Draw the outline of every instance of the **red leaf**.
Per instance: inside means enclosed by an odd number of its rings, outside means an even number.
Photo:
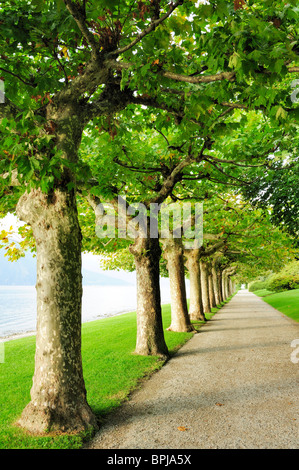
[[[243,0],[234,0],[234,8],[235,10],[242,9],[244,4],[245,4],[245,1]]]

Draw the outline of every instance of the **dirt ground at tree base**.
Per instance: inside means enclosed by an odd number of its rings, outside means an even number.
[[[109,416],[97,435],[85,448],[92,449],[299,449],[299,363],[296,359],[299,355],[291,345],[292,341],[299,338],[299,324],[285,316],[253,294],[241,289],[187,344],[137,391],[132,394],[130,400]]]

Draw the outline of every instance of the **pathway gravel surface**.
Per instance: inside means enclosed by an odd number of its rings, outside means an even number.
[[[240,290],[213,318],[156,373],[142,385],[141,389],[133,393],[130,400],[109,416],[99,432],[86,448],[98,449],[299,449],[299,354],[291,344],[295,339],[299,339],[299,325],[270,306],[257,296],[245,290]]]

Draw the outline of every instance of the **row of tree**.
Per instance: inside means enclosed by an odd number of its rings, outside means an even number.
[[[136,351],[141,354],[167,355],[162,326],[159,286],[161,247],[159,237],[150,237],[151,219],[148,213],[151,203],[159,206],[164,202],[207,201],[207,215],[213,215],[215,194],[236,194],[267,174],[270,180],[275,172],[294,166],[298,136],[296,124],[298,109],[291,99],[293,77],[298,71],[297,9],[295,1],[230,2],[219,0],[202,3],[191,0],[166,1],[72,0],[9,0],[0,6],[1,78],[5,85],[5,102],[0,105],[1,148],[0,169],[1,212],[13,211],[31,227],[37,256],[37,327],[35,368],[31,398],[19,422],[25,428],[38,433],[47,429],[72,431],[96,425],[96,420],[87,402],[81,359],[81,299],[82,295],[81,252],[102,250],[103,239],[94,240],[95,226],[89,207],[94,209],[105,202],[115,208],[121,195],[124,209],[137,202],[147,208],[143,236],[137,236],[130,245],[138,279],[138,333]],[[243,266],[259,265],[253,251],[254,222],[242,213],[244,239],[237,232],[237,226],[218,225],[216,216],[206,232],[212,236],[197,252],[184,252],[191,279],[194,265],[193,290],[198,292],[199,270],[204,274],[210,265],[214,278],[214,295],[227,296],[231,288],[226,281],[236,260]],[[169,241],[164,251],[170,273],[172,264],[178,277],[180,263],[171,253],[183,254],[176,240]],[[223,208],[229,215],[225,221],[234,221],[232,215],[238,211],[229,197]],[[199,294],[192,294],[191,315],[194,301],[198,302],[192,315],[198,315]],[[218,242],[223,250],[218,258]],[[128,244],[127,239],[121,239],[118,243]],[[260,249],[261,261],[266,250]],[[182,276],[176,285],[183,286]],[[185,324],[190,320],[184,311]]]
[[[252,277],[270,268],[277,270],[295,254],[290,237],[271,224],[270,215],[253,208],[239,196],[228,194],[221,194],[227,198],[216,196],[206,200],[204,204],[205,210],[198,214],[200,220],[198,224],[202,231],[190,244],[190,231],[186,231],[186,226],[192,225],[192,235],[196,234],[196,217],[195,212],[182,224],[182,217],[186,203],[170,203],[166,208],[172,222],[171,229],[163,230],[163,218],[159,220],[159,240],[160,252],[151,253],[150,249],[142,257],[143,271],[137,271],[137,282],[143,282],[145,269],[147,273],[147,279],[151,278],[155,289],[140,289],[137,307],[137,315],[140,327],[137,331],[137,352],[141,354],[155,354],[167,357],[168,352],[164,340],[160,310],[160,300],[159,279],[154,277],[156,270],[162,275],[169,277],[170,281],[172,321],[169,330],[174,331],[193,331],[191,320],[205,320],[205,314],[232,294],[234,282],[232,277],[238,269],[245,280],[244,268],[250,269]],[[90,203],[96,214],[95,222],[86,224],[86,206],[81,222],[85,246],[94,253],[103,256],[102,266],[107,269],[121,269],[134,270],[138,262],[134,248],[135,238],[120,239],[107,237],[97,240],[95,235],[91,238],[90,227],[115,221],[114,216],[107,216],[102,204],[96,205],[94,198]],[[185,280],[186,275],[190,281],[190,301],[189,312],[187,306]],[[138,217],[127,217],[129,223],[140,224],[143,220]],[[148,312],[143,307],[150,304],[154,315],[150,322]],[[147,261],[151,255],[156,263],[152,265]],[[149,225],[154,223],[149,215]],[[243,278],[239,276],[238,281]]]

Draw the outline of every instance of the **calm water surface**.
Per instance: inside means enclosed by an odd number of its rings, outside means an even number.
[[[27,332],[35,331],[36,327],[36,290],[34,286],[0,286],[0,337]],[[134,310],[136,309],[136,285],[128,286],[84,286],[83,291],[82,314],[82,322],[93,320]],[[170,303],[169,283],[165,278],[161,284],[161,295],[162,303]]]

